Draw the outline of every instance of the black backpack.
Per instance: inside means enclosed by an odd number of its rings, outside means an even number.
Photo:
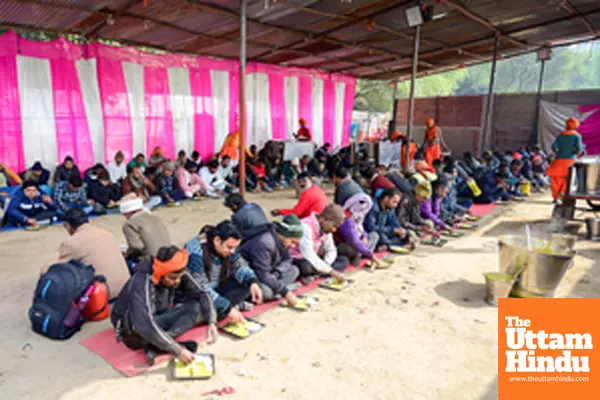
[[[46,273],[39,278],[34,294],[33,303],[29,311],[29,317],[34,331],[51,339],[64,340],[68,339],[79,330],[84,321],[82,318],[73,328],[66,327],[63,322],[74,302],[78,301],[95,279],[95,269],[90,265],[85,265],[76,259],[65,263],[59,263],[52,265]]]

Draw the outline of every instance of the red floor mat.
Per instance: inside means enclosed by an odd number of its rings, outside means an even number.
[[[493,203],[491,204],[473,204],[471,208],[472,214],[475,216],[482,217],[488,214],[494,210],[498,207],[500,207],[500,205]]]
[[[170,354],[157,357],[155,365],[151,367],[146,363],[145,357],[142,351],[135,351],[128,349],[123,343],[116,343],[114,330],[110,328],[82,340],[79,343],[91,351],[99,355],[118,371],[127,376],[136,376],[148,370],[160,368],[171,358]],[[206,326],[202,326],[191,329],[177,340],[194,340],[199,342],[203,341],[206,334]],[[244,313],[245,316],[252,317],[265,312],[275,307],[279,306],[280,301],[274,301],[254,307],[252,311]],[[314,281],[309,285],[300,287],[295,293],[302,294],[317,288],[319,283],[325,279],[319,279]],[[365,260],[357,267],[349,267],[347,271],[352,271],[360,269],[364,267],[367,261]]]

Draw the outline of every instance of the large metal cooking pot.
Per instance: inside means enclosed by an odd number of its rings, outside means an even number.
[[[552,297],[565,274],[572,264],[575,253],[572,247],[575,241],[568,235],[554,235],[549,241],[536,238],[532,240],[532,250],[527,249],[525,236],[504,236],[499,239],[499,255],[500,271],[514,276],[518,274],[518,280],[515,286],[519,290],[527,292],[537,296]]]
[[[517,289],[522,289],[528,292],[539,296],[548,297],[553,297],[555,292],[568,269],[571,267],[575,253],[570,253],[558,254],[554,253],[550,254],[538,253],[533,252],[529,254],[527,266],[520,275],[517,284],[515,285]]]

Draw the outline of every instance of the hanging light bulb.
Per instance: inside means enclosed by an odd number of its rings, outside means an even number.
[[[109,14],[106,20],[106,24],[112,26],[115,24],[115,20],[113,15],[111,14]]]
[[[148,20],[144,20],[143,26],[146,31],[150,29],[151,27],[151,22]]]

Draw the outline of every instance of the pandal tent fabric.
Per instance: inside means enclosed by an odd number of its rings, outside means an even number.
[[[122,150],[128,160],[139,152],[149,154],[155,146],[161,146],[166,156],[172,158],[182,149],[189,153],[197,149],[204,159],[219,151],[226,136],[239,127],[238,62],[171,54],[151,54],[132,47],[114,47],[98,43],[78,45],[61,38],[46,43],[24,39],[10,31],[0,36],[0,161],[19,171],[39,160],[48,168],[54,168],[69,154],[83,170],[98,161],[109,162],[117,151]],[[354,77],[337,74],[327,74],[320,71],[250,63],[247,67],[246,81],[247,143],[261,146],[270,139],[292,139],[300,117],[305,119],[317,145],[329,142],[336,148],[349,142],[356,81]]]
[[[579,119],[580,123],[578,130],[582,137],[583,142],[586,147],[586,153],[590,155],[600,154],[600,104],[592,105],[568,105],[545,101],[540,101],[540,107],[538,139],[542,149],[547,153],[551,152],[551,147],[556,137],[562,133],[565,129],[566,120],[571,117],[575,117]]]

